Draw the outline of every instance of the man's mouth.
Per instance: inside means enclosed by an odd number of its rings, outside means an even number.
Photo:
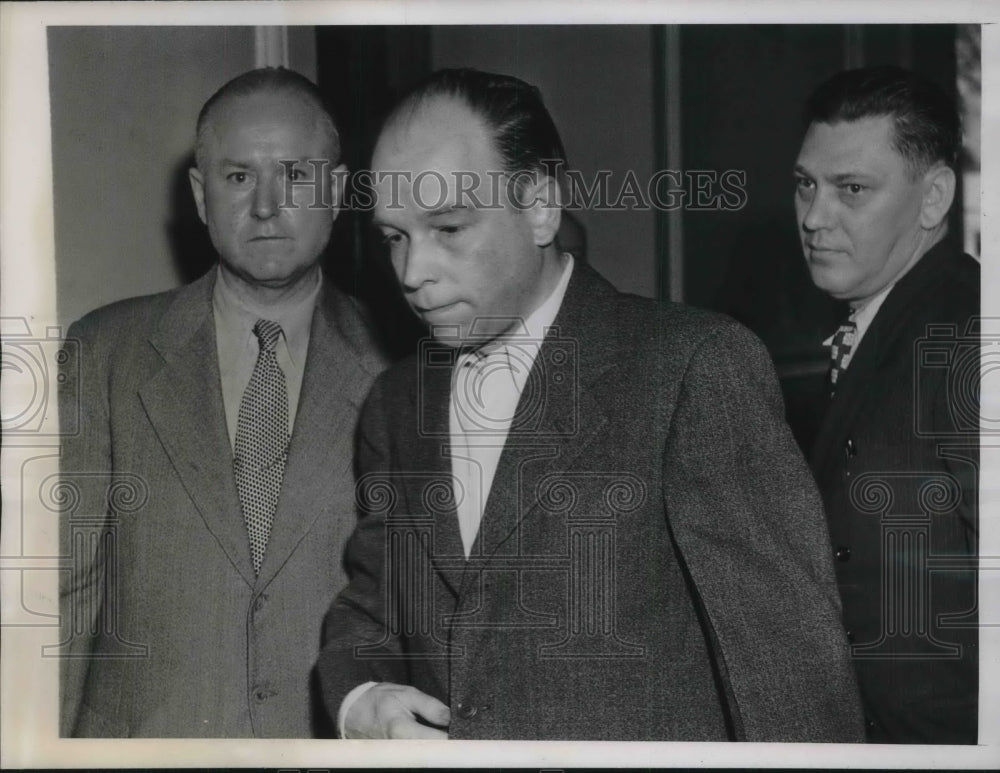
[[[448,312],[459,305],[461,301],[447,303],[430,306],[423,306],[415,304],[412,307],[417,314],[422,317],[435,315]]]

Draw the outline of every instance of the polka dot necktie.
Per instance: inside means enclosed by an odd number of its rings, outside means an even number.
[[[276,359],[275,348],[282,331],[277,323],[261,319],[252,328],[259,341],[259,354],[251,377],[240,404],[235,443],[234,472],[242,509],[248,531],[254,570],[259,573],[277,505],[285,467],[289,440],[288,419],[288,400],[285,377]]]
[[[857,333],[857,327],[854,321],[850,319],[839,327],[833,338],[830,351],[831,363],[829,379],[830,383],[830,393],[832,398],[839,379],[848,366],[852,355]]]

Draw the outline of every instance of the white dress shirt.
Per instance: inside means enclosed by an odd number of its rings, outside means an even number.
[[[543,303],[525,320],[518,320],[512,329],[478,349],[461,354],[453,371],[449,411],[449,427],[454,495],[465,556],[470,557],[499,461],[523,390],[546,333],[553,323],[561,305],[573,268],[573,258],[565,254],[563,272],[556,287]]]
[[[460,354],[453,373],[449,411],[449,425],[454,494],[465,555],[469,559],[501,454],[522,392],[545,335],[558,314],[573,270],[573,257],[564,253],[563,271],[557,286],[538,309],[508,332],[478,349]],[[345,696],[338,711],[337,724],[340,736],[344,737],[346,715],[353,704],[377,682],[370,681],[357,686]]]

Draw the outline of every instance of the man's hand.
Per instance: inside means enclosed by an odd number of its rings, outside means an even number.
[[[450,721],[450,709],[437,699],[413,687],[389,683],[379,683],[366,690],[350,707],[344,720],[343,738],[354,739],[447,739],[447,731],[419,723],[417,716],[431,724],[446,728]]]

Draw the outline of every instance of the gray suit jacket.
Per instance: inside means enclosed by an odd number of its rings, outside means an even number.
[[[65,508],[61,532],[63,554],[72,557],[73,570],[64,574],[61,589],[64,646],[61,733],[85,736],[310,736],[315,732],[309,674],[318,651],[322,614],[345,581],[341,549],[355,522],[352,446],[359,408],[381,364],[359,308],[326,282],[314,314],[302,387],[281,495],[260,574],[255,576],[232,470],[232,454],[224,416],[211,299],[216,273],[175,291],[119,302],[90,313],[70,328],[60,407],[79,415],[80,432],[64,440],[61,462]]]
[[[585,265],[577,265],[555,323],[536,360],[498,466],[472,557],[464,559],[450,483],[448,400],[455,351],[429,345],[379,378],[363,411],[358,453],[361,519],[347,549],[351,582],[329,610],[318,667],[328,710],[334,715],[348,690],[370,679],[413,685],[450,705],[452,738],[665,740],[856,741],[863,739],[858,698],[841,623],[822,509],[814,483],[783,419],[783,405],[767,352],[747,330],[720,316],[621,294]]]

